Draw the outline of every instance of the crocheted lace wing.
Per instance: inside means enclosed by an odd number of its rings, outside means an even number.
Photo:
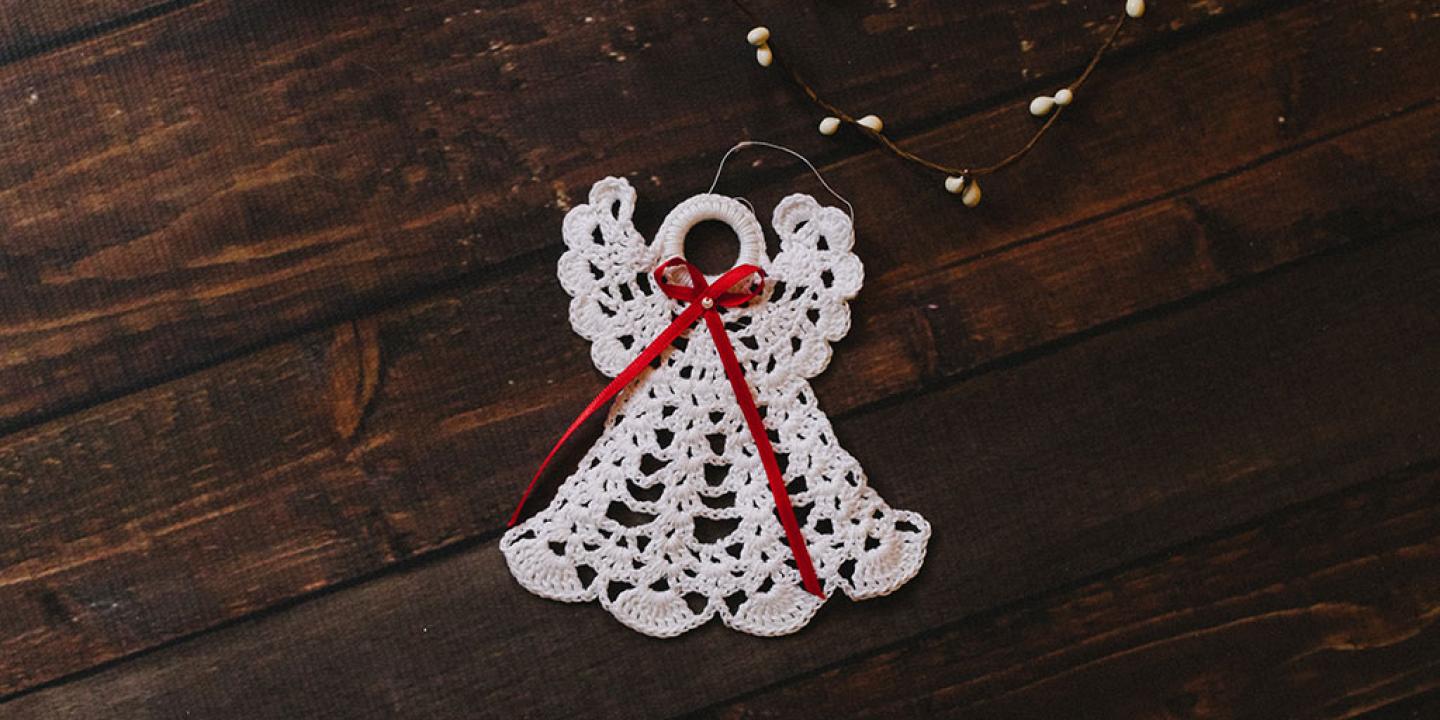
[[[616,399],[601,435],[546,508],[506,533],[500,544],[512,573],[523,586],[542,597],[574,602],[596,600],[627,626],[654,636],[675,636],[718,616],[728,626],[755,635],[783,635],[803,628],[823,602],[803,589],[763,469],[705,327],[700,323]],[[848,301],[860,288],[864,269],[851,251],[853,233],[849,217],[802,194],[782,200],[772,217],[781,251],[761,264],[769,279],[761,296],[746,306],[725,309],[722,318],[765,418],[807,546],[827,597],[839,591],[856,600],[888,594],[913,577],[923,561],[931,528],[919,514],[891,508],[868,485],[859,463],[839,444],[806,379],[823,370],[831,355],[830,345],[849,329]],[[631,225],[635,193],[626,181],[608,178],[592,188],[589,204],[572,209],[564,224],[568,250],[560,261],[560,281],[572,296],[572,321],[578,333],[592,341],[596,367],[617,374],[676,314],[679,306],[654,288],[647,274],[658,261],[659,248],[645,243]]]
[[[568,248],[559,261],[556,272],[564,289],[571,295],[570,320],[577,334],[592,342],[591,355],[598,370],[613,377],[623,370],[645,344],[661,332],[672,317],[650,274],[658,262],[658,248],[650,246],[636,230],[632,221],[637,194],[626,179],[610,177],[595,183],[589,194],[589,203],[572,208],[564,218],[563,233]]]
[[[853,230],[850,218],[836,207],[822,207],[811,195],[795,194],[782,199],[774,211],[772,225],[780,239],[780,252],[763,267],[770,278],[753,328],[745,328],[755,339],[757,354],[764,358],[764,377],[751,379],[756,384],[778,386],[792,379],[813,377],[823,371],[831,359],[831,343],[842,338],[851,328],[848,301],[858,293],[863,281],[863,267],[858,257],[852,253]]]

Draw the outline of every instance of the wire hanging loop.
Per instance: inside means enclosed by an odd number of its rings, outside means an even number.
[[[855,217],[853,205],[832,187],[812,162],[802,154],[788,147],[760,140],[745,140],[736,143],[726,152],[720,161],[707,194],[713,193],[718,185],[726,163],[737,152],[746,148],[757,147],[771,149],[786,153],[801,161],[812,173],[826,190],[834,197],[846,206],[848,214],[853,225]],[[749,203],[742,198],[736,198],[742,201]]]

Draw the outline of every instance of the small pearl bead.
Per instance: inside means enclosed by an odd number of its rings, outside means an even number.
[[[1029,112],[1034,116],[1039,117],[1048,114],[1054,107],[1056,103],[1055,98],[1048,96],[1038,96],[1032,100],[1029,106]]]
[[[859,125],[863,126],[877,133],[883,131],[883,122],[878,116],[871,114],[863,117],[857,121]]]
[[[953,194],[957,194],[961,193],[965,186],[965,178],[960,176],[948,176],[944,182],[944,186],[947,191]]]
[[[1054,97],[1055,104],[1061,106],[1067,106],[1073,101],[1073,94],[1071,90],[1067,88],[1062,88],[1061,90],[1057,91]]]
[[[701,305],[706,309],[712,309],[715,303],[713,299],[709,297],[706,297],[701,299]]]
[[[972,180],[967,183],[961,199],[964,206],[973,208],[978,205],[981,199],[981,190],[977,181]]]
[[[765,26],[758,26],[749,31],[746,37],[748,43],[757,47],[765,44],[770,37],[770,31]]]
[[[773,61],[773,54],[768,46],[761,46],[756,51],[756,59],[759,65],[763,67],[770,67]]]
[[[835,135],[841,125],[841,121],[837,118],[832,116],[826,117],[820,121],[819,127],[819,131],[822,135],[829,136]]]
[[[1146,10],[1146,6],[1144,0],[1127,0],[1126,5],[1126,12],[1129,17],[1134,18],[1139,18],[1143,16]]]

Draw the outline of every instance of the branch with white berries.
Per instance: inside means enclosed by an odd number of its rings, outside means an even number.
[[[777,56],[771,44],[771,31],[759,22],[759,18],[739,0],[732,0],[733,4],[756,25],[746,35],[747,42],[754,47],[757,63],[765,69],[777,64],[813,103],[829,114],[820,120],[818,128],[821,135],[834,136],[844,124],[853,126],[902,159],[944,175],[943,187],[949,192],[959,196],[964,206],[973,207],[979,204],[981,197],[980,187],[976,177],[993,173],[1018,161],[1030,151],[1053,125],[1063,110],[1073,102],[1080,87],[1087,81],[1106,52],[1112,48],[1127,18],[1141,18],[1146,10],[1145,0],[1126,0],[1125,10],[1078,78],[1053,94],[1035,97],[1027,108],[1034,117],[1049,117],[1021,148],[997,162],[981,166],[955,166],[936,163],[905,150],[884,134],[884,123],[878,115],[869,114],[856,118],[820,97],[814,88],[781,57]]]

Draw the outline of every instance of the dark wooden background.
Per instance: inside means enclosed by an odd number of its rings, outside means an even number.
[[[0,0],[0,718],[793,717],[1440,718],[1440,6],[1432,0],[1154,0],[1055,131],[1024,163],[985,182],[985,203],[974,211],[854,135],[824,140],[802,96],[753,64],[742,19],[722,1]],[[892,504],[922,511],[936,527],[926,569],[897,595],[861,604],[834,601],[798,636],[759,640],[712,625],[670,642],[633,634],[596,607],[557,604],[524,593],[506,572],[495,542],[519,490],[557,432],[602,383],[566,320],[567,300],[553,276],[563,213],[600,176],[628,173],[641,194],[638,222],[648,235],[673,203],[705,188],[721,151],[745,136],[784,142],[810,155],[858,207],[858,249],[869,275],[850,334],[815,387],[841,438]],[[1032,131],[1027,100],[1073,79],[1123,4],[1120,0],[755,2],[794,59],[842,106],[883,115],[895,138],[937,158],[993,160]],[[721,186],[768,208],[784,193],[819,189],[795,162],[754,154]]]

